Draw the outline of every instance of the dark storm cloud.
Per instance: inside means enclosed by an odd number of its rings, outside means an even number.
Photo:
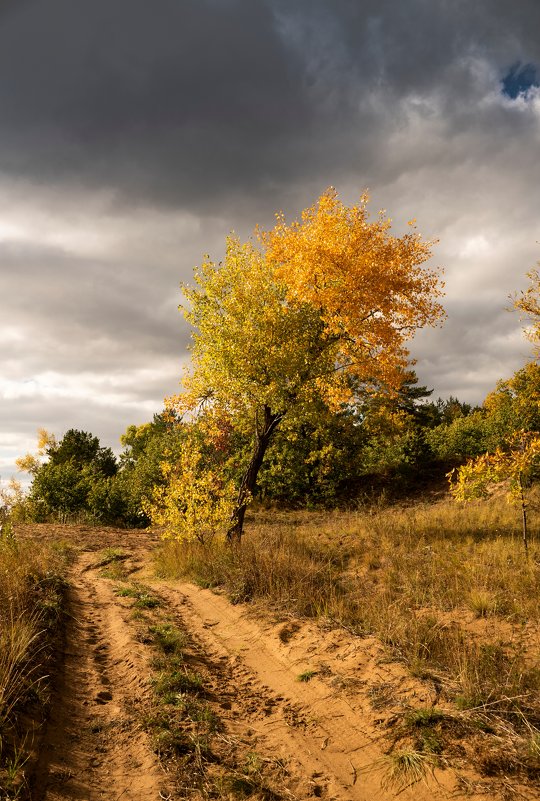
[[[536,2],[522,2],[522,16],[500,3],[359,2],[278,2],[246,0],[102,0],[50,0],[46,4],[27,0],[0,17],[0,165],[5,172],[45,183],[111,187],[123,203],[162,202],[191,207],[217,207],[230,200],[240,203],[246,193],[265,195],[271,211],[280,201],[283,187],[295,182],[339,180],[352,166],[365,169],[369,177],[385,160],[380,127],[389,132],[405,124],[403,99],[412,96],[430,97],[435,91],[442,102],[466,108],[475,99],[467,57],[480,54],[496,62],[502,80],[504,68],[523,55],[532,62],[540,55],[534,32],[540,25],[540,11]]]
[[[278,168],[280,156],[297,130],[305,134],[314,117],[304,97],[301,65],[277,35],[271,10],[266,3],[158,0],[150,5],[146,0],[105,0],[89,3],[84,0],[52,0],[47,3],[27,3],[4,19],[0,32],[0,87],[2,164],[6,170],[48,182],[67,181],[114,187],[124,197],[127,192],[190,205],[221,199],[223,194],[261,182],[261,172]],[[266,152],[260,153],[260,142],[266,142]]]

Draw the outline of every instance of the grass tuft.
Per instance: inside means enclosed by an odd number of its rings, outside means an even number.
[[[310,682],[312,678],[317,675],[317,671],[315,670],[306,670],[298,675],[297,677],[297,681],[304,683]]]
[[[432,755],[423,751],[408,749],[398,749],[384,756],[379,764],[383,769],[382,787],[397,793],[401,792],[408,787],[426,779],[428,774],[433,772],[436,763]]]
[[[181,655],[187,643],[186,634],[173,624],[169,623],[161,623],[150,627],[149,631],[152,636],[154,644],[165,654],[170,655]]]
[[[162,672],[152,679],[152,684],[155,694],[160,698],[163,703],[170,704],[177,704],[181,703],[183,693],[199,693],[202,689],[202,680],[200,675],[184,670],[171,670],[173,671]]]

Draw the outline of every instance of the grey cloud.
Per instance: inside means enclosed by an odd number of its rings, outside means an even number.
[[[121,451],[120,436],[130,424],[140,424],[151,419],[152,415],[148,408],[136,404],[123,406],[119,404],[98,404],[89,399],[85,404],[77,404],[68,398],[51,403],[39,397],[20,399],[8,409],[5,403],[0,406],[0,430],[9,432],[19,445],[4,446],[0,439],[0,452],[4,455],[5,461],[4,467],[0,469],[0,479],[5,480],[14,474],[20,479],[24,479],[23,475],[17,473],[14,459],[24,454],[25,450],[35,450],[36,436],[37,429],[43,427],[61,437],[70,428],[88,431],[98,435],[102,444],[111,447],[117,454]],[[163,407],[156,395],[154,411],[157,412]]]
[[[435,388],[435,395],[446,397],[453,395],[471,403],[480,403],[488,391],[494,389],[498,380],[509,378],[512,372],[531,358],[533,349],[521,334],[521,327],[518,316],[508,311],[509,302],[493,291],[482,297],[470,295],[461,299],[446,303],[448,319],[442,329],[422,332],[412,346],[412,355],[418,359],[418,372],[421,382]]]
[[[142,0],[85,3],[81,0],[53,0],[49,4],[28,3],[9,17],[0,31],[0,96],[2,103],[2,143],[4,169],[17,173],[23,172],[42,181],[83,181],[100,186],[114,186],[122,196],[129,192],[166,201],[186,203],[217,201],[237,185],[244,188],[257,181],[258,171],[279,169],[279,141],[306,129],[313,115],[302,91],[301,66],[276,35],[270,8],[264,3],[160,0],[150,6]],[[267,142],[267,152],[261,160],[260,142]]]
[[[38,351],[52,369],[84,369],[85,365],[96,366],[91,360],[101,357],[92,347],[93,343],[103,343],[102,368],[106,362],[113,366],[114,354],[119,352],[133,364],[145,354],[159,353],[168,354],[177,353],[187,346],[187,332],[174,308],[180,299],[180,292],[172,282],[170,287],[153,277],[160,263],[119,269],[117,264],[100,263],[75,257],[57,250],[24,246],[0,247],[0,295],[9,301],[1,324],[14,326],[28,332],[30,348],[27,353],[28,364],[32,367],[32,355]],[[43,352],[43,346],[51,332],[60,347]],[[72,358],[77,351],[80,358]]]
[[[451,126],[470,127],[468,112],[476,100],[468,57],[480,53],[500,71],[525,47],[529,60],[540,54],[532,36],[501,3],[496,14],[487,3],[363,2],[304,2],[292,4],[245,0],[159,0],[150,7],[144,0],[95,0],[51,0],[47,5],[28,1],[5,17],[0,27],[1,164],[4,171],[48,183],[109,187],[116,191],[120,202],[130,204],[142,200],[206,209],[222,207],[224,202],[241,205],[246,193],[259,195],[257,204],[268,212],[281,203],[280,193],[293,182],[336,183],[354,167],[356,173],[387,162],[381,136],[407,124],[402,102],[408,97],[433,98],[457,115]],[[533,27],[538,5],[524,0],[521,4]]]

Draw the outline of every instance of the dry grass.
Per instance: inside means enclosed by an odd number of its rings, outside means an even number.
[[[364,631],[375,631],[392,641],[397,619],[402,617],[401,608],[442,612],[472,610],[477,617],[495,617],[515,624],[539,622],[540,548],[532,535],[529,560],[524,559],[514,509],[499,501],[462,507],[449,502],[403,508],[391,508],[380,512],[306,513],[261,513],[251,516],[241,549],[234,551],[223,545],[205,546],[167,541],[158,552],[158,572],[168,576],[190,576],[205,586],[225,586],[233,601],[265,598],[307,616],[328,616]]]
[[[404,790],[417,782],[424,781],[428,775],[433,773],[436,762],[432,754],[405,748],[392,751],[367,767],[364,772],[376,771],[381,773],[381,788],[389,792],[394,796],[398,795]]]
[[[46,699],[46,687],[44,679],[48,671],[49,647],[50,639],[62,612],[63,576],[68,553],[63,548],[33,541],[18,541],[11,533],[11,529],[6,526],[0,540],[0,795],[3,799],[22,798],[25,793],[25,764],[28,752],[32,747],[21,724],[22,715],[39,716]]]
[[[241,549],[232,550],[223,544],[210,547],[172,542],[164,543],[157,553],[157,572],[168,577],[188,576],[203,586],[224,588],[233,602],[259,600],[296,615],[322,618],[347,627],[352,633],[377,635],[418,677],[435,683],[445,699],[459,710],[481,711],[497,721],[498,741],[524,739],[535,744],[540,738],[540,671],[538,665],[540,609],[540,551],[535,513],[530,510],[531,536],[528,561],[523,554],[517,511],[500,499],[463,506],[448,501],[397,508],[336,513],[262,512],[252,514]]]

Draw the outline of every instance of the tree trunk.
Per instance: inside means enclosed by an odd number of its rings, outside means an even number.
[[[528,557],[528,539],[527,516],[526,503],[523,490],[523,486],[521,472],[519,478],[520,498],[521,502],[522,522],[522,535],[525,552],[527,559]]]
[[[255,490],[258,474],[273,433],[283,417],[283,413],[273,414],[268,406],[264,406],[264,424],[261,432],[257,431],[254,449],[248,466],[242,478],[239,490],[236,507],[231,518],[231,525],[227,533],[227,538],[230,544],[239,544],[242,536],[245,514],[249,501]]]

